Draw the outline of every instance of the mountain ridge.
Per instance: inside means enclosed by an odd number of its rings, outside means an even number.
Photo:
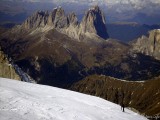
[[[144,36],[143,34],[143,36],[139,38],[135,41],[132,43],[133,51],[142,53],[147,55],[152,56],[157,59],[160,60],[160,29],[157,29],[149,31],[149,35],[148,36]]]
[[[98,35],[98,30],[101,34],[103,30],[105,36],[102,37],[107,37],[106,25],[105,19],[103,13],[98,6],[94,6],[87,11],[81,23],[79,23],[75,13],[70,13],[69,15],[65,15],[65,13],[62,7],[57,7],[51,12],[44,11],[40,11],[36,12],[31,16],[21,25],[16,26],[5,33],[1,35],[0,43],[5,53],[9,55],[19,66],[39,83],[53,85],[62,87],[60,82],[58,83],[59,79],[66,86],[67,82],[72,83],[82,79],[82,78],[92,74],[102,74],[123,79],[130,80],[134,80],[149,79],[156,76],[160,73],[159,69],[160,67],[160,62],[149,56],[142,54],[132,52],[131,45],[123,43],[119,41],[113,39],[109,39],[105,40]],[[66,69],[63,71],[65,78],[64,78],[58,73],[62,72],[62,69]],[[51,71],[55,71],[55,73],[49,72],[48,69]],[[100,29],[96,28],[100,25]],[[47,74],[43,74],[46,72],[47,70]]]
[[[98,37],[99,37],[103,39],[107,39],[108,37],[108,35],[106,25],[105,18],[102,12],[98,6],[94,6],[88,11],[87,11],[83,18],[83,19],[80,24],[75,14],[73,12],[67,15],[65,15],[65,13],[62,7],[53,8],[55,9],[53,11],[49,13],[48,11],[39,11],[35,13],[26,20],[22,25],[22,29],[33,29],[41,27],[42,28],[46,27],[49,30],[54,28],[55,29],[63,33],[68,35],[69,37],[80,40],[82,39],[84,35],[89,37],[92,38],[94,38],[91,36]]]
[[[153,78],[147,81],[141,81],[137,82],[133,81],[129,81],[119,80],[119,79],[103,75],[96,75],[96,74],[87,77],[80,81],[72,85],[70,89],[75,91],[87,94],[98,96],[105,99],[113,102],[117,104],[121,104],[122,99],[126,107],[130,107],[133,108],[137,110],[142,114],[144,115],[153,116],[157,115],[158,117],[160,114],[160,110],[159,112],[160,106],[159,102],[160,96],[160,89],[158,83],[159,85],[160,76],[158,77]],[[122,94],[124,94],[124,98],[122,98]]]

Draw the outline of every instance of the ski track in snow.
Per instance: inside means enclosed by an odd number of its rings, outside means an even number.
[[[120,106],[100,98],[75,92],[58,88],[43,85],[39,85],[31,83],[22,82],[8,79],[0,78],[0,120],[146,120],[148,119],[135,113],[127,109],[126,108],[124,114],[121,110]]]

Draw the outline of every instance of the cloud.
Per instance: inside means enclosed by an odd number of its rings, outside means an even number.
[[[126,10],[132,10],[130,9],[137,11],[147,12],[148,14],[152,14],[154,12],[158,13],[159,12],[156,12],[160,10],[160,0],[8,0],[11,1],[20,1],[37,2],[51,2],[57,4],[65,3],[65,2],[69,3],[69,2],[81,4],[91,4],[89,5],[96,4],[105,5],[109,8],[114,8],[116,12],[116,10],[117,10],[122,12]]]

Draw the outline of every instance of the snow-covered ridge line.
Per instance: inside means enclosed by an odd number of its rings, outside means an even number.
[[[57,120],[146,120],[146,118],[135,113],[127,109],[123,112],[121,111],[120,106],[100,98],[71,91],[48,86],[29,83],[18,81],[16,81],[8,79],[0,78],[0,103],[1,101],[0,108],[0,115],[1,120],[7,120],[11,119],[22,120]]]
[[[114,77],[108,76],[106,77],[108,77],[115,80],[126,82],[133,82],[142,83],[147,82],[142,80],[143,81],[131,81],[120,79]],[[100,76],[104,76],[106,75],[102,75]]]

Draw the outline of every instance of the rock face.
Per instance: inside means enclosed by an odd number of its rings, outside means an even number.
[[[63,29],[62,33],[64,33],[68,35],[68,36],[72,38],[77,39],[79,40],[80,36],[79,38],[79,24],[78,19],[74,12],[70,13],[67,17],[68,27],[64,29]]]
[[[84,16],[80,26],[81,28],[82,34],[83,32],[86,33],[93,33],[99,36],[104,39],[107,39],[108,37],[106,26],[105,18],[104,15],[98,6],[95,6],[93,7],[87,11],[85,16]]]
[[[44,12],[45,11],[39,11],[35,13],[31,16],[24,22],[22,26],[23,26],[27,29],[30,29],[40,27],[51,26],[55,28],[62,28],[67,27],[68,23],[67,20],[67,16],[66,18],[64,10],[60,7],[59,8],[55,8],[52,12],[49,13],[48,11]]]
[[[78,21],[78,20],[75,13],[73,12],[69,14],[67,18],[69,25],[77,26],[79,24]]]
[[[1,51],[1,47],[0,49],[0,77],[8,78],[13,79],[20,80],[20,77],[19,76],[15,71],[12,65],[10,64],[9,63],[8,59],[7,58],[3,52]]]
[[[143,36],[136,41],[136,42],[132,44],[133,46],[133,50],[137,52],[143,53],[147,55],[155,57],[155,58],[160,60],[160,30],[156,29],[158,30],[153,30],[149,32],[149,37]]]
[[[95,35],[104,39],[107,39],[108,37],[106,26],[105,18],[102,12],[98,6],[94,6],[86,12],[85,16],[83,18],[82,22],[79,24],[78,20],[75,14],[76,13],[70,13],[70,14],[66,16],[64,10],[60,7],[56,8],[55,7],[53,11],[49,13],[48,11],[44,12],[45,11],[39,11],[35,13],[30,17],[22,24],[23,28],[27,29],[31,29],[42,28],[47,27],[51,29],[54,28],[59,31],[66,34],[70,37],[72,38],[79,39],[83,37],[80,37],[86,35],[90,36]]]
[[[23,25],[26,29],[30,29],[40,27],[44,27],[47,23],[49,14],[47,13],[49,12],[39,11],[35,13],[25,21]]]

